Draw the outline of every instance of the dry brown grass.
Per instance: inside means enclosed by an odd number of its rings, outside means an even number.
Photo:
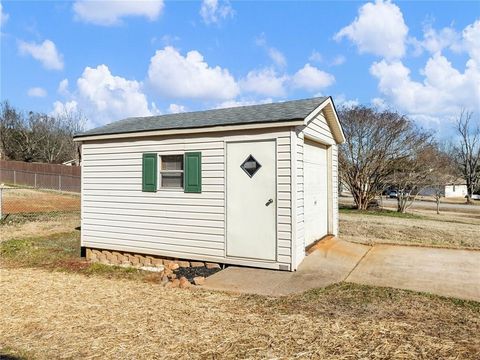
[[[80,225],[80,214],[78,213],[68,213],[53,215],[42,215],[24,219],[16,215],[5,219],[4,223],[0,225],[0,242],[9,240],[29,237],[34,236],[38,237],[51,235],[58,233],[65,233],[73,231]]]
[[[480,248],[480,213],[445,212],[439,215],[430,210],[417,210],[412,213],[416,218],[407,218],[362,214],[355,211],[341,212],[340,217],[340,237],[345,240],[367,244],[385,243],[462,248]]]
[[[0,315],[0,345],[6,349],[39,359],[67,358],[144,359],[180,359],[269,358],[398,359],[430,358],[475,359],[480,351],[480,308],[478,303],[457,301],[398,290],[374,288],[343,284],[294,296],[278,299],[263,297],[163,288],[158,285],[125,280],[115,280],[31,269],[2,269],[0,280],[0,301],[2,308]]]
[[[21,188],[7,188],[3,190],[3,212],[8,214],[44,212],[59,211],[80,211],[80,194],[72,194],[60,193],[52,191],[45,191],[33,189]]]

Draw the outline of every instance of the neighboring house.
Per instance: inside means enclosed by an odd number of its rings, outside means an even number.
[[[339,180],[339,195],[342,196],[352,196],[352,194],[346,182],[345,182],[340,179]]]
[[[71,166],[79,166],[80,164],[79,165],[79,160],[77,159],[71,159],[73,160],[69,160],[62,163],[62,165]]]
[[[467,189],[467,185],[460,182],[456,182],[456,183],[449,184],[445,186],[445,196],[446,198],[457,197],[463,197],[467,196],[468,192]]]
[[[74,138],[82,144],[82,202],[81,247],[85,254],[87,248],[113,250],[161,256],[294,271],[305,256],[305,247],[328,234],[338,234],[338,176],[337,145],[345,141],[332,99],[328,96],[304,100],[139,118],[130,118],[82,133]]]

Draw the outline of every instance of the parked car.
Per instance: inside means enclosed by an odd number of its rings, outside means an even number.
[[[396,191],[390,191],[388,195],[390,199],[391,198],[398,198],[398,192]]]
[[[472,194],[472,199],[475,200],[480,200],[480,194]]]

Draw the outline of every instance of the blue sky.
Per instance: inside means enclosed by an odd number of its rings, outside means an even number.
[[[360,2],[293,1],[231,2],[208,0],[200,2],[135,1],[3,1],[1,9],[1,98],[20,108],[51,113],[80,109],[88,118],[90,127],[127,117],[276,101],[331,94],[337,105],[365,104],[392,108],[410,116],[422,126],[436,130],[442,138],[450,136],[451,122],[462,107],[479,112],[480,104],[480,3],[455,1],[394,2],[390,1]]]

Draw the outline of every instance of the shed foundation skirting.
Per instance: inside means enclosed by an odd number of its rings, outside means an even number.
[[[166,268],[175,269],[179,267],[195,267],[220,268],[220,264],[216,263],[197,261],[192,261],[181,259],[153,256],[135,253],[89,248],[85,248],[85,255],[87,260],[100,263],[107,265],[123,266],[127,266],[139,268]]]

